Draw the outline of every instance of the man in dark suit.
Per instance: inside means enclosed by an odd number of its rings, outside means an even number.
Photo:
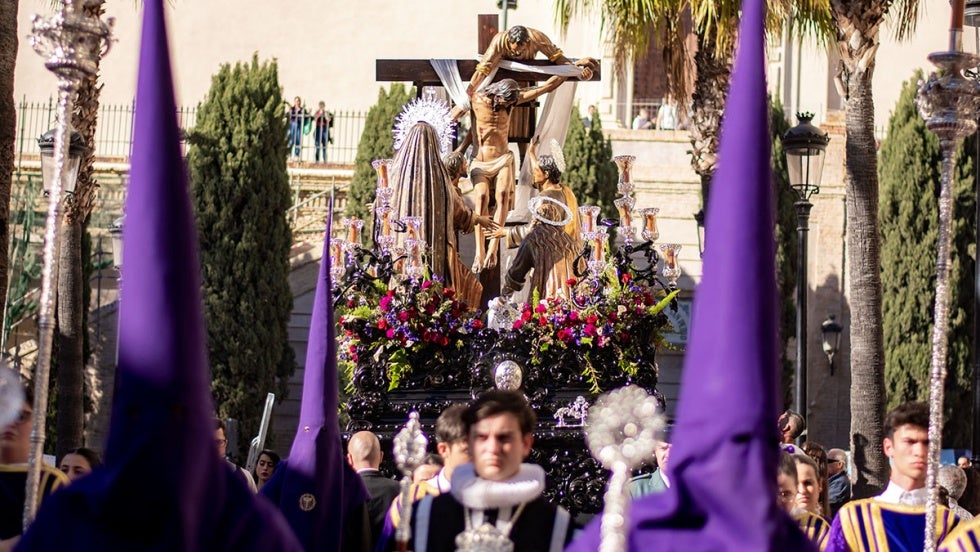
[[[357,472],[361,478],[370,496],[368,507],[370,518],[372,538],[372,549],[379,538],[384,525],[384,521],[388,508],[400,491],[398,482],[383,476],[378,469],[381,463],[383,455],[378,437],[370,431],[361,431],[351,436],[347,449],[347,461]]]

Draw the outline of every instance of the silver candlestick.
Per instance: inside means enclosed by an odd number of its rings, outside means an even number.
[[[947,51],[930,54],[929,59],[939,69],[920,85],[917,101],[920,114],[926,121],[927,128],[939,137],[942,159],[936,268],[937,276],[931,358],[929,407],[927,488],[929,492],[926,509],[925,551],[932,552],[936,550],[936,523],[938,498],[937,477],[940,457],[948,341],[950,281],[950,265],[952,233],[952,181],[955,168],[955,151],[962,139],[975,132],[979,95],[976,83],[963,75],[964,69],[976,67],[980,62],[979,57],[960,51]]]
[[[30,43],[34,50],[45,59],[45,67],[56,75],[58,82],[58,98],[54,156],[55,168],[49,199],[44,238],[41,292],[38,317],[39,337],[37,361],[34,378],[35,398],[27,479],[23,517],[25,531],[34,518],[38,497],[47,410],[50,363],[55,321],[54,296],[58,275],[57,255],[63,184],[68,147],[68,128],[74,100],[79,86],[84,79],[97,73],[99,60],[107,53],[111,42],[112,19],[103,20],[84,14],[84,0],[63,0],[60,11],[49,18],[34,16]]]
[[[411,526],[410,522],[412,503],[410,488],[412,481],[412,472],[421,462],[425,456],[428,440],[422,432],[418,412],[411,412],[405,425],[394,438],[393,449],[396,464],[402,473],[399,511],[400,517],[398,526],[396,530],[396,541],[400,546],[409,543],[411,539]]]
[[[664,416],[659,411],[656,398],[639,387],[626,386],[600,396],[590,409],[586,432],[586,440],[592,454],[603,466],[612,472],[604,498],[605,506],[602,516],[600,552],[625,552],[627,548],[629,511],[628,482],[632,471],[644,461],[652,457],[660,434],[665,426]]]

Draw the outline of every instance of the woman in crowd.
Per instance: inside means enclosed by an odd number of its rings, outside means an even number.
[[[280,456],[271,450],[265,449],[260,452],[254,469],[253,476],[257,489],[261,489],[271,478],[275,471],[276,467],[280,461]]]
[[[72,482],[86,475],[102,464],[99,455],[91,449],[82,447],[70,451],[64,455],[59,466],[62,472],[66,474],[71,482]]]
[[[816,464],[818,469],[817,473],[821,488],[819,501],[822,511],[821,515],[828,517],[830,512],[829,499],[829,476],[828,455],[826,451],[820,444],[810,441],[805,441],[802,445],[803,450]]]

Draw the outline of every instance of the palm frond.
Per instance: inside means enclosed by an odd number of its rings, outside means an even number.
[[[899,41],[903,41],[911,37],[915,30],[920,16],[919,10],[920,6],[920,0],[894,0],[887,12],[886,16],[890,26],[893,30],[894,37]]]

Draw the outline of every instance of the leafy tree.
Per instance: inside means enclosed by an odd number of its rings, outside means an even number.
[[[286,218],[290,197],[286,167],[287,147],[283,100],[276,61],[260,63],[256,54],[249,63],[224,64],[214,76],[209,94],[198,108],[197,126],[190,132],[188,159],[201,248],[202,274],[213,392],[219,416],[239,419],[244,447],[257,432],[266,394],[271,391],[283,399],[288,379],[295,370],[295,358],[289,343],[287,328],[293,301],[288,282],[291,233]]]
[[[349,190],[345,215],[368,220],[371,215],[368,205],[374,201],[377,178],[371,163],[374,159],[392,158],[394,154],[393,145],[393,130],[396,118],[403,106],[411,100],[412,89],[407,89],[401,82],[390,85],[389,90],[379,89],[378,102],[368,111],[355,160],[355,171]],[[366,236],[372,234],[365,231]]]
[[[879,172],[881,187],[880,221],[881,227],[883,308],[885,363],[885,383],[889,409],[908,400],[928,400],[936,272],[935,268],[941,159],[938,137],[928,130],[916,107],[917,82],[924,77],[918,70],[906,84],[890,119],[888,134],[881,146]],[[973,182],[975,136],[961,146],[953,192],[955,214],[951,268],[950,319],[943,446],[968,447],[971,439],[972,324],[973,320],[974,240],[973,214],[977,202]]]
[[[600,218],[615,218],[617,211],[614,203],[618,178],[618,171],[612,159],[613,155],[611,141],[605,138],[601,129],[601,121],[595,116],[591,128],[586,129],[577,107],[572,112],[567,135],[563,150],[566,161],[566,169],[561,179],[572,189],[581,205],[598,205],[601,209]]]

